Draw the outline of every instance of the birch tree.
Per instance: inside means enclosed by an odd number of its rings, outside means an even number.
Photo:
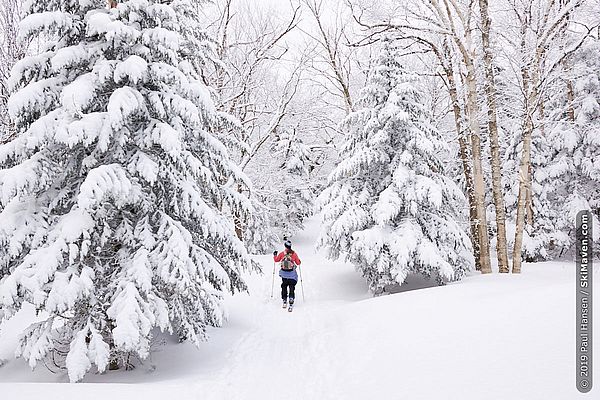
[[[479,0],[479,5],[481,20],[481,26],[482,46],[485,75],[484,89],[486,96],[488,112],[488,131],[490,140],[492,183],[492,190],[495,209],[496,223],[497,253],[499,272],[504,273],[509,273],[507,242],[506,239],[506,227],[505,204],[502,189],[502,181],[500,161],[500,152],[498,134],[498,121],[496,99],[496,90],[495,77],[493,65],[493,50],[490,42],[491,28],[491,19],[489,13],[488,0]]]

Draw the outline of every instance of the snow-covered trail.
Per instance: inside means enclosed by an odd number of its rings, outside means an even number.
[[[302,261],[301,271],[302,281],[296,287],[296,304],[293,313],[281,308],[280,289],[281,281],[277,274],[273,277],[274,266],[271,255],[254,257],[263,266],[263,275],[255,273],[246,275],[250,293],[239,293],[226,299],[229,318],[224,327],[209,330],[210,340],[197,349],[188,343],[178,344],[166,339],[167,344],[157,344],[150,358],[142,367],[130,372],[110,372],[100,375],[89,374],[79,387],[95,387],[90,400],[103,397],[109,388],[95,383],[147,383],[156,388],[156,396],[167,388],[170,393],[177,393],[184,398],[193,393],[201,393],[204,399],[293,399],[297,395],[303,398],[307,391],[319,399],[336,398],[336,391],[326,385],[338,371],[329,368],[327,343],[336,340],[333,336],[340,323],[337,310],[348,304],[371,297],[364,280],[351,266],[340,261],[334,262],[327,260],[323,252],[316,250],[315,245],[320,226],[318,217],[308,220],[305,229],[291,240]],[[41,365],[32,374],[22,360],[10,360],[17,337],[13,337],[0,347],[0,357],[9,360],[10,365],[0,369],[0,382],[18,383],[10,387],[22,398],[36,398],[39,390],[21,382],[35,382],[39,384],[69,381],[65,373],[52,374]],[[29,317],[13,319],[3,330],[20,329],[26,325]],[[126,386],[116,386],[125,399],[130,389]],[[58,387],[52,384],[44,386],[53,393]],[[293,393],[293,387],[305,386],[301,392]]]
[[[264,268],[264,275],[249,277],[250,296],[236,296],[230,299],[229,306],[232,311],[230,321],[243,321],[247,330],[229,350],[224,367],[214,381],[221,387],[211,390],[215,399],[239,399],[294,398],[298,386],[310,386],[302,389],[303,397],[308,392],[313,399],[335,399],[340,397],[327,384],[336,371],[328,367],[329,362],[326,344],[331,340],[339,323],[336,310],[346,304],[370,297],[365,282],[352,267],[341,262],[332,262],[326,259],[323,253],[315,250],[315,242],[318,230],[318,220],[313,218],[309,221],[305,230],[291,240],[302,261],[301,272],[302,282],[296,286],[296,304],[293,313],[281,308],[280,289],[280,279],[277,275],[273,278],[274,265],[271,256],[257,257]],[[271,286],[274,286],[271,299]]]

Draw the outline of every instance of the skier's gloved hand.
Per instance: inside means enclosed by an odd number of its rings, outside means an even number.
[[[277,256],[278,252],[276,251],[274,251],[273,254],[273,256]]]

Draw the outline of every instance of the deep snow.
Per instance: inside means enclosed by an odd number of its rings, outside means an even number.
[[[574,347],[575,324],[574,307],[574,263],[554,262],[525,265],[521,275],[474,275],[454,284],[408,291],[372,299],[361,276],[344,262],[331,262],[313,248],[319,224],[314,218],[303,233],[293,240],[303,262],[301,269],[305,296],[303,302],[301,287],[297,287],[297,306],[291,314],[281,309],[276,276],[274,298],[270,300],[273,266],[270,255],[256,257],[264,267],[266,274],[249,276],[250,294],[238,294],[226,300],[231,315],[225,327],[211,330],[211,340],[198,350],[189,344],[175,344],[168,338],[157,339],[153,356],[134,371],[90,374],[80,384],[69,384],[66,373],[52,374],[41,365],[32,374],[24,361],[11,358],[16,341],[15,332],[31,318],[31,312],[18,315],[0,327],[0,358],[9,360],[0,370],[0,391],[3,399],[38,399],[42,397],[61,399],[214,399],[372,399],[526,399],[563,400],[596,398],[599,388],[584,396],[575,390]],[[596,328],[595,337],[596,347],[600,346],[600,336]],[[600,376],[596,373],[593,380],[600,386]],[[594,307],[594,317],[599,320],[598,307]]]

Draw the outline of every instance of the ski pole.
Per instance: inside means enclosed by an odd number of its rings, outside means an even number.
[[[272,286],[271,295],[271,299],[273,298],[274,290],[274,280],[275,274],[276,264],[274,261],[274,265],[272,277]]]
[[[304,303],[305,299],[303,287],[303,282],[302,278],[301,269],[299,266],[298,268],[300,280],[300,284],[302,295],[303,301]]]

